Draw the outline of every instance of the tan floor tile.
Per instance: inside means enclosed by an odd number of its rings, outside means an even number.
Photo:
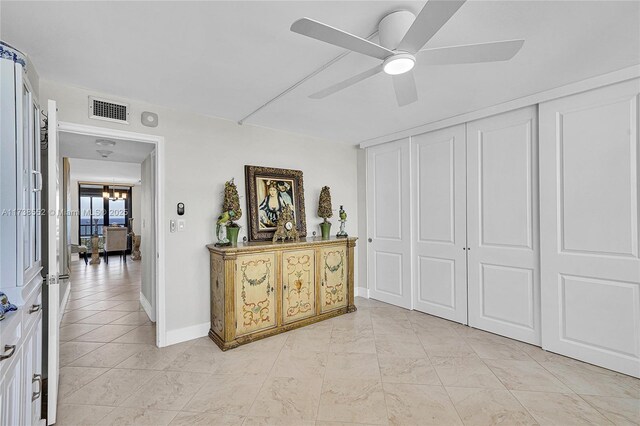
[[[72,366],[95,367],[114,367],[131,356],[146,348],[146,345],[133,345],[123,344],[109,343],[103,345],[91,352],[75,360],[68,365]]]
[[[320,378],[324,377],[325,371],[327,364],[328,354],[320,352],[295,352],[287,350],[282,350],[279,355],[274,365],[270,375],[274,377],[315,378]]]
[[[249,413],[250,416],[260,416],[282,418],[292,418],[304,420],[315,420],[319,402],[322,385],[322,379],[318,378],[314,379],[310,378],[270,377],[264,383]]]
[[[152,344],[156,344],[156,330],[155,326],[139,326],[115,339],[114,341],[117,343],[131,343]],[[120,327],[132,327],[130,326],[117,326]]]
[[[126,312],[114,311],[106,310],[84,318],[75,322],[81,324],[96,324],[105,325],[126,315]]]
[[[140,311],[142,308],[139,302],[140,301],[126,301],[118,304],[110,308],[111,309],[115,311],[127,311],[131,312]]]
[[[330,353],[329,356],[326,371],[326,378],[343,378],[366,379],[370,379],[381,380],[380,371],[378,361],[378,356],[374,354],[342,353]]]
[[[266,376],[262,375],[240,376],[229,376],[213,375],[208,377],[207,381],[186,405],[184,411],[203,412],[211,412],[221,415],[225,414],[236,415],[247,415],[265,380]]]
[[[431,357],[431,362],[444,386],[465,387],[500,389],[506,389],[494,374],[479,358],[461,357]]]
[[[184,353],[188,346],[184,346],[179,344],[167,347],[159,348],[154,345],[144,345],[144,348],[123,361],[116,366],[119,368],[145,369],[156,370],[164,370],[172,364],[180,354]]]
[[[435,370],[428,358],[418,358],[395,357],[379,355],[378,358],[382,380],[385,383],[400,383],[415,384],[442,385]]]
[[[94,425],[115,409],[115,407],[100,406],[59,403],[57,409],[56,426],[77,426]]]
[[[616,425],[640,425],[640,399],[621,398],[604,396],[580,395],[583,399],[596,409]]]
[[[377,354],[382,355],[402,357],[425,357],[427,356],[419,339],[415,334],[397,335],[388,335],[384,334],[375,336]]]
[[[523,390],[547,392],[565,392],[569,393],[572,391],[553,375],[543,368],[537,363],[533,361],[493,360],[485,360],[485,362],[502,382],[508,390]]]
[[[330,351],[337,353],[367,353],[371,354],[376,353],[376,346],[372,327],[358,330],[347,330],[343,328],[337,330],[334,326],[331,337],[330,344]]]
[[[378,424],[387,424],[387,413],[384,394],[381,381],[375,380],[349,379],[330,379],[326,378],[323,385],[317,420],[322,421],[355,422]]]
[[[95,303],[97,302],[91,300],[87,300],[79,299],[81,300],[77,300],[69,301],[67,302],[66,309],[73,310],[79,309]],[[95,309],[98,310],[102,310],[100,309]]]
[[[292,418],[279,418],[267,417],[251,416],[247,416],[242,426],[313,426],[317,425],[317,422]]]
[[[111,369],[69,396],[62,402],[76,404],[99,405],[115,406],[119,405],[123,402],[134,392],[139,388],[145,385],[158,372],[143,370]]]
[[[75,338],[74,340],[76,341],[99,342],[106,343],[110,342],[114,340],[135,328],[134,326],[118,325],[110,325],[106,324],[108,325],[103,325],[89,332]]]
[[[98,424],[101,425],[140,425],[161,426],[168,425],[176,416],[178,412],[150,409],[122,407],[117,407],[112,413],[108,415]]]
[[[302,329],[287,333],[287,339],[284,345],[285,349],[293,351],[329,352],[330,346],[331,332],[327,333],[323,332],[309,332],[303,329]]]
[[[206,373],[214,373],[218,370],[220,366],[219,351],[215,348],[203,346],[191,346],[189,349],[177,354],[175,358],[169,364],[166,368],[169,370]]]
[[[484,426],[489,426],[501,424],[508,425],[536,425],[537,423],[527,411],[508,390],[459,388],[450,387],[446,389],[458,413],[465,425]]]
[[[221,426],[241,426],[243,423],[245,418],[241,416],[231,415],[222,415],[215,413],[211,413],[179,412],[170,424],[173,426],[190,426],[195,425],[208,426],[212,425]]]
[[[99,302],[91,301],[86,301],[91,303],[83,306],[77,309],[86,310],[104,310],[111,309],[118,305],[122,303],[122,301],[110,301],[104,300]]]
[[[144,387],[139,389],[128,398],[122,405],[132,407],[171,410],[177,411],[182,409],[209,378],[208,376],[200,373],[165,371],[154,377]]]
[[[476,339],[467,339],[466,341],[481,359],[512,360],[533,361],[527,354],[520,350],[509,345],[499,344],[492,342],[480,341]]]
[[[541,426],[552,425],[565,426],[583,424],[608,425],[612,423],[609,421],[576,394],[569,394],[523,391],[511,391],[519,401],[529,412]]]
[[[267,375],[271,370],[277,358],[278,353],[264,352],[266,353],[253,352],[234,353],[235,349],[234,350],[222,353],[217,356],[219,363],[218,367],[215,371],[216,374],[233,375]]]
[[[74,323],[84,318],[94,315],[104,311],[93,311],[85,310],[87,311],[79,310],[73,310],[65,313],[61,321],[61,325],[66,325]]]
[[[394,335],[398,335],[413,334],[413,329],[411,323],[406,319],[402,320],[388,319],[376,318],[372,318],[372,322],[373,328],[375,335],[389,334]]]
[[[477,356],[474,350],[462,339],[453,335],[445,335],[420,332],[417,335],[429,357],[471,357],[476,358]]]
[[[100,327],[100,325],[86,324],[77,324],[73,323],[60,328],[59,332],[60,334],[60,341],[66,341],[77,340],[78,337],[90,332]]]
[[[385,383],[383,387],[388,411],[390,425],[463,425],[445,389],[441,386],[434,386],[407,384],[395,384]]]
[[[58,396],[60,400],[65,398],[104,373],[110,369],[106,368],[82,367],[71,367],[67,366],[61,368],[59,373]]]
[[[62,367],[79,358],[83,356],[104,345],[103,343],[81,342],[77,342],[72,341],[66,342],[60,344],[59,352],[60,366]]]
[[[145,325],[150,325],[152,324],[149,318],[146,313],[147,312],[141,311],[136,311],[131,313],[123,312],[123,316],[111,322],[111,324],[130,325],[134,325],[138,326]]]
[[[640,387],[634,387],[632,382],[640,383],[640,379],[625,378],[617,375],[596,373],[579,367],[555,362],[540,362],[542,366],[575,392],[581,394],[630,398],[640,398]]]

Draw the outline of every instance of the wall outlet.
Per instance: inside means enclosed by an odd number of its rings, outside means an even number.
[[[176,220],[170,220],[170,231],[171,233],[175,233],[176,231]]]
[[[186,221],[184,220],[178,220],[178,232],[184,232],[184,231],[186,227]]]

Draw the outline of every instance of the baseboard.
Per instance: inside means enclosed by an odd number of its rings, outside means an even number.
[[[369,298],[369,292],[368,288],[362,287],[355,287],[354,290],[354,294],[356,297]]]
[[[151,321],[154,322],[156,321],[155,315],[155,311],[152,307],[151,303],[146,299],[145,295],[141,292],[140,293],[140,303]]]
[[[58,321],[58,326],[60,326],[62,318],[65,312],[68,301],[69,300],[71,287],[71,283],[69,282],[66,288],[65,293],[62,299],[62,304],[61,302]]]
[[[203,323],[179,329],[166,331],[166,338],[165,342],[167,346],[191,340],[198,338],[207,336],[210,328],[210,322],[205,322],[207,323]]]

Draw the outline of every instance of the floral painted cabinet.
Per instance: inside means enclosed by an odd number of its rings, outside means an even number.
[[[239,336],[268,328],[275,327],[277,321],[275,295],[275,278],[276,258],[275,253],[261,253],[255,254],[238,256],[236,263],[235,286],[236,299],[236,336]]]
[[[353,278],[354,253],[356,237],[323,239],[317,238],[302,238],[296,242],[276,243],[269,241],[248,242],[226,247],[207,246],[210,254],[210,287],[211,325],[209,336],[220,348],[224,350],[340,315],[355,311]]]
[[[320,305],[322,313],[347,306],[348,302],[348,295],[347,291],[348,281],[347,254],[347,247],[343,245],[323,247],[320,250],[320,268],[320,281],[321,285],[320,294]]]
[[[282,253],[282,276],[283,280],[282,285],[282,317],[284,323],[289,323],[315,315],[316,311],[315,272],[315,250],[300,250],[298,251],[286,251]]]

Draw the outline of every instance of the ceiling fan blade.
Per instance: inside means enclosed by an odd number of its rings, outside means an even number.
[[[392,76],[394,88],[398,104],[401,107],[417,101],[417,92],[415,80],[412,70],[403,74]]]
[[[294,22],[291,27],[291,31],[337,46],[369,56],[383,60],[394,53],[392,51],[362,38],[322,23],[308,18],[303,18]]]
[[[434,65],[491,62],[498,61],[505,61],[514,57],[519,51],[524,44],[524,40],[509,40],[503,41],[454,46],[430,49],[425,49],[418,52],[418,59],[421,64]]]
[[[458,10],[464,4],[466,0],[429,0],[422,9],[398,46],[397,50],[406,51],[412,53],[418,52],[438,31]]]
[[[326,97],[337,92],[357,83],[381,72],[383,68],[381,64],[373,68],[356,75],[348,79],[338,83],[311,95],[309,97],[313,99],[321,99]]]

